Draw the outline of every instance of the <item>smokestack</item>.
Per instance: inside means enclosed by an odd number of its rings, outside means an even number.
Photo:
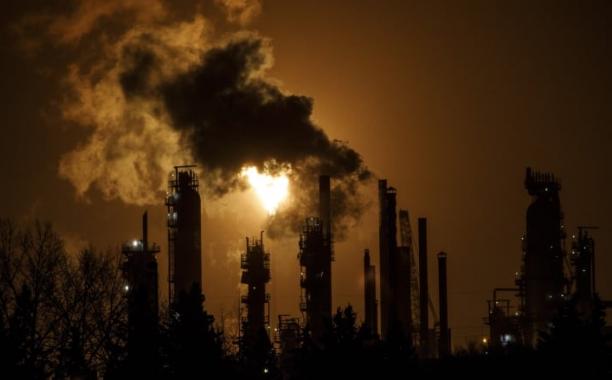
[[[319,178],[319,218],[306,218],[300,238],[298,259],[302,268],[301,272],[300,285],[302,289],[300,307],[305,314],[306,324],[310,329],[313,340],[320,341],[324,336],[327,324],[331,323],[332,315],[331,263],[333,259],[332,238],[331,230],[330,177],[322,174]]]
[[[448,309],[447,286],[447,254],[441,251],[438,255],[438,268],[439,290],[439,300],[440,322],[440,331],[438,347],[439,347],[439,357],[442,358],[447,357],[450,353],[450,333],[448,325]]]
[[[166,202],[168,209],[168,244],[169,286],[170,304],[172,305],[181,292],[189,293],[194,285],[202,291],[201,240],[201,201],[199,193],[199,181],[193,165],[176,166],[170,178],[168,195]]]
[[[365,324],[370,330],[372,334],[376,335],[378,331],[377,309],[376,304],[376,291],[375,266],[371,265],[369,249],[365,249],[364,254],[364,288]]]
[[[378,181],[379,209],[379,271],[380,293],[380,316],[381,334],[383,338],[387,337],[389,313],[389,307],[391,295],[389,272],[390,263],[390,259],[388,241],[387,237],[389,228],[387,214],[387,182],[384,178]]]
[[[320,217],[324,233],[326,238],[331,240],[331,201],[330,178],[328,175],[320,175],[319,180],[319,217]]]
[[[159,247],[155,244],[148,245],[148,215],[146,211],[142,216],[142,241],[131,241],[123,245],[122,250],[125,260],[123,267],[123,275],[126,282],[124,289],[127,300],[128,356],[129,360],[145,371],[151,370],[151,363],[156,363],[157,357],[157,344],[158,312],[159,308],[158,299],[158,265],[156,256],[159,252]],[[145,372],[146,378],[154,375]]]
[[[419,271],[420,299],[420,339],[421,355],[424,357],[429,355],[428,342],[428,333],[429,329],[428,324],[428,285],[427,262],[427,218],[418,218],[418,225],[419,251]]]

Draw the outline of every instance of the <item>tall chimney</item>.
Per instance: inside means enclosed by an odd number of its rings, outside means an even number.
[[[428,285],[427,262],[427,218],[418,218],[418,225],[419,251],[419,261],[420,311],[420,344],[421,354],[424,358],[429,355],[428,342],[429,329],[428,324]]]
[[[371,333],[375,335],[378,334],[378,328],[376,300],[375,266],[371,265],[371,261],[369,249],[365,249],[364,254],[364,305],[365,325],[370,329]]]
[[[438,269],[439,291],[440,330],[439,341],[438,345],[439,349],[439,357],[442,358],[447,357],[450,353],[450,333],[448,325],[448,309],[447,286],[447,254],[441,251],[438,255]]]
[[[319,216],[321,220],[322,225],[324,234],[327,239],[331,239],[331,201],[330,178],[328,175],[321,175],[319,178]]]

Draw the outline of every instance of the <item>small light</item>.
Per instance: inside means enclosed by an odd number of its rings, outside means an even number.
[[[124,289],[126,292],[129,291],[129,285],[125,285],[124,288]]]
[[[483,344],[487,344],[488,342],[488,340],[485,336],[483,339],[482,337],[482,342]]]
[[[265,373],[263,374],[267,374],[269,372],[268,368],[264,368],[263,372]]]
[[[135,247],[139,246],[138,245],[138,241],[137,240],[133,240],[132,242],[132,246]]]

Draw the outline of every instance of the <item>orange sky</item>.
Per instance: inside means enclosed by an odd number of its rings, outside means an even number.
[[[304,2],[264,0],[260,15],[245,27],[272,39],[275,62],[270,74],[288,91],[314,98],[314,120],[333,138],[346,141],[362,155],[369,169],[398,189],[398,205],[409,210],[413,219],[425,215],[430,221],[430,289],[437,300],[437,277],[434,254],[441,250],[448,252],[450,319],[454,345],[485,334],[486,299],[494,286],[510,286],[520,263],[520,239],[529,198],[522,185],[525,166],[552,171],[562,180],[561,199],[569,231],[582,224],[602,226],[595,234],[597,246],[597,283],[603,298],[612,300],[612,258],[607,254],[612,248],[609,231],[612,209],[608,196],[612,194],[611,111],[612,90],[611,6],[605,2],[586,5],[568,2],[468,2],[350,1]],[[70,54],[49,48],[33,58],[15,45],[16,37],[5,28],[0,42],[7,47],[1,53],[0,115],[5,133],[0,142],[0,170],[5,178],[0,193],[0,215],[20,219],[37,217],[52,220],[73,248],[89,241],[99,247],[113,246],[138,235],[141,209],[116,200],[106,201],[94,190],[87,202],[75,198],[73,187],[56,173],[60,156],[85,139],[88,131],[64,122],[53,103],[62,96],[58,70],[70,62]],[[218,317],[234,312],[238,305],[239,256],[245,235],[258,235],[266,214],[248,193],[215,201],[203,200],[204,288],[209,309]],[[362,314],[361,264],[363,248],[370,248],[378,267],[375,184],[371,185],[372,207],[346,241],[337,244],[333,273],[334,305],[351,303]],[[298,314],[297,238],[267,243],[272,255],[272,320],[279,313]],[[149,207],[152,238],[164,247],[159,262],[166,265],[163,199],[157,206]],[[10,5],[2,24],[17,19],[23,10]],[[237,28],[219,22],[216,27],[219,32]]]

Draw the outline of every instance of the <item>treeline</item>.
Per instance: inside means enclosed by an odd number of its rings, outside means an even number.
[[[214,325],[214,318],[204,310],[204,298],[198,288],[180,295],[175,305],[160,312],[155,331],[135,348],[128,338],[128,308],[122,269],[123,259],[118,251],[88,248],[75,255],[67,253],[62,239],[49,224],[37,222],[21,226],[9,220],[0,219],[0,372],[3,378],[28,379],[99,379],[147,378],[152,379],[319,379],[362,378],[385,379],[475,375],[509,377],[530,374],[566,376],[570,374],[590,378],[605,378],[611,375],[611,354],[608,337],[605,333],[605,317],[603,305],[597,300],[589,317],[579,315],[573,302],[566,302],[549,332],[543,334],[536,349],[510,345],[498,350],[489,350],[476,346],[458,351],[452,357],[436,360],[419,360],[406,337],[398,331],[385,341],[381,341],[364,326],[359,326],[351,305],[336,312],[320,342],[312,342],[306,329],[300,332],[300,343],[293,350],[277,355],[265,331],[248,344],[241,342],[239,353],[228,348],[232,345]]]
[[[224,349],[223,334],[213,328],[214,319],[203,308],[203,297],[197,289],[188,294],[181,294],[171,312],[162,310],[156,331],[144,342],[151,347],[131,348],[128,336],[128,312],[126,284],[122,273],[123,258],[117,250],[99,251],[92,248],[84,249],[75,256],[68,253],[61,238],[48,223],[35,222],[30,225],[19,225],[9,220],[0,219],[0,373],[16,379],[78,378],[83,379],[108,378],[201,378],[208,374],[234,370],[233,359]],[[154,356],[142,357],[137,353],[155,347]]]

